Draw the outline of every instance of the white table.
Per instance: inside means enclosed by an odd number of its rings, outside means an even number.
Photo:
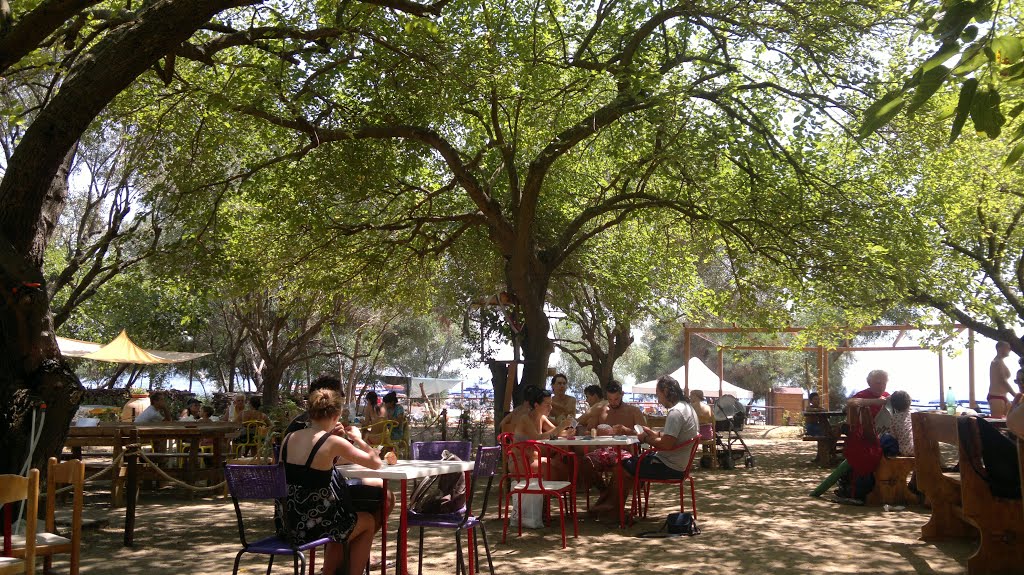
[[[407,507],[408,481],[431,476],[453,473],[465,473],[467,494],[471,488],[471,473],[474,468],[474,461],[439,461],[399,460],[396,464],[384,466],[375,470],[352,464],[336,466],[346,478],[370,479],[375,478],[383,480],[383,488],[387,492],[389,479],[400,481],[401,495],[400,524],[397,537],[397,554],[398,558],[396,568],[398,575],[408,575],[407,557],[407,534],[408,524]],[[382,566],[381,571],[382,575],[386,573],[387,568],[386,563],[387,523],[386,516],[382,522],[381,537],[382,544],[381,557]],[[470,572],[474,569],[474,560],[472,554],[472,545],[469,556]]]
[[[594,437],[586,436],[541,440],[541,443],[561,447],[565,446],[587,448],[616,447],[618,464],[621,472],[622,460],[622,447],[640,444],[636,435],[618,435],[616,436],[600,436]],[[620,473],[618,479],[619,500],[620,504],[619,515],[621,528],[625,527],[624,485],[623,484],[624,474]]]

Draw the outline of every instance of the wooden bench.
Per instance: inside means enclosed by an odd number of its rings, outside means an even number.
[[[984,473],[984,465],[981,459],[981,443],[976,420],[968,419],[963,430],[958,429],[958,417],[940,413],[913,413],[912,420],[915,443],[915,468],[919,490],[924,492],[932,511],[930,520],[922,528],[922,540],[935,540],[980,536],[979,546],[968,560],[968,573],[972,575],[1009,573],[1021,573],[1021,567],[1024,563],[1024,507],[1017,501],[993,496],[986,480],[980,473]],[[955,445],[960,459],[959,472],[949,472],[942,469],[940,443]]]
[[[908,477],[915,467],[915,457],[883,457],[874,474],[875,478],[875,486],[866,498],[866,505],[880,505],[887,504],[906,505],[917,500],[915,495],[908,488]]]
[[[814,462],[823,467],[833,467],[843,456],[845,444],[845,437],[839,425],[833,425],[830,418],[842,416],[843,412],[805,411],[803,415],[806,423],[820,426],[821,434],[805,435],[801,438],[805,441],[817,441],[817,452]]]
[[[929,541],[976,536],[976,530],[963,519],[961,500],[961,479],[959,473],[944,471],[940,444],[959,446],[959,440],[955,417],[942,413],[926,413],[920,412],[911,414],[915,451],[915,470],[918,489],[923,492],[931,509],[931,518],[922,528],[922,539]]]
[[[960,422],[960,442],[959,446],[962,495],[962,511],[964,519],[980,531],[980,543],[974,554],[968,560],[968,574],[1024,573],[1024,507],[1016,500],[994,496],[984,476],[985,468],[981,457],[982,445],[977,418],[966,418]]]

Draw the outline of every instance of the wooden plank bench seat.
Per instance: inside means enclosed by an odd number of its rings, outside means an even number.
[[[875,486],[868,495],[866,501],[867,505],[881,505],[886,504],[905,505],[916,501],[916,497],[910,490],[908,486],[909,475],[914,471],[915,463],[915,457],[883,457],[875,473]]]
[[[973,575],[980,574],[1018,574],[1024,572],[1024,509],[1018,500],[994,496],[987,480],[983,475],[986,471],[981,455],[982,445],[978,419],[973,418],[963,418],[959,423],[960,442],[959,446],[962,495],[962,513],[965,520],[977,528],[980,534],[979,546],[968,560],[968,573]]]
[[[922,528],[922,539],[929,541],[942,540],[976,536],[977,530],[963,519],[961,504],[961,484],[959,474],[945,471],[940,444],[959,446],[959,440],[955,417],[944,413],[926,413],[920,412],[911,414],[915,453],[915,470],[918,489],[924,493],[927,503],[931,508],[931,518]]]
[[[944,413],[913,413],[912,418],[915,447],[915,467],[918,487],[925,495],[927,502],[931,507],[931,518],[922,528],[922,539],[930,541],[964,537],[979,538],[978,547],[969,559],[967,572],[971,575],[1020,573],[1024,562],[1024,508],[1019,501],[995,497],[983,475],[984,467],[981,457],[981,442],[975,418],[967,418],[962,429],[958,428],[958,418]],[[944,468],[939,443],[957,446],[959,457],[959,472],[950,472]]]

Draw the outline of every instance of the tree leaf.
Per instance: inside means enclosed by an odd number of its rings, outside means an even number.
[[[927,102],[943,84],[949,75],[950,69],[942,65],[929,69],[923,75],[911,101],[907,108],[907,113],[912,114]]]
[[[868,107],[865,113],[864,121],[859,131],[859,137],[863,138],[873,133],[893,118],[902,108],[905,102],[904,98],[900,92],[893,92],[888,94]]]
[[[990,47],[995,54],[995,62],[1005,65],[1013,64],[1020,60],[1024,52],[1024,45],[1019,38],[1011,36],[1002,36],[993,40]]]
[[[1024,153],[1024,142],[1020,142],[1016,144],[1007,157],[1004,163],[1004,167],[1008,167],[1012,165],[1018,161]]]
[[[941,46],[938,51],[921,65],[920,70],[925,73],[942,64],[960,52],[960,47],[959,43],[954,41]]]
[[[958,64],[953,70],[953,74],[959,76],[965,75],[975,70],[987,62],[988,58],[985,53],[986,46],[980,43],[975,43],[968,47],[963,53]]]
[[[978,79],[971,78],[967,80],[962,84],[959,96],[956,113],[952,126],[949,143],[953,143],[958,138],[969,115],[973,101],[978,85]]]

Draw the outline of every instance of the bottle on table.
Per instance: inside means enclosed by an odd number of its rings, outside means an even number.
[[[945,402],[947,413],[951,415],[955,415],[957,407],[957,402],[951,386],[947,390],[945,397]]]

